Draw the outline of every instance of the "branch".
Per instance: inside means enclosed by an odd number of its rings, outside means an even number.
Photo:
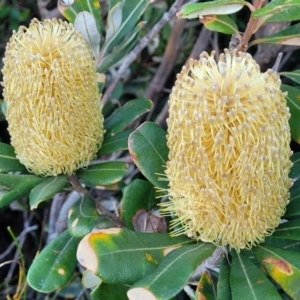
[[[103,216],[110,220],[114,223],[119,227],[124,227],[125,225],[123,221],[114,214],[112,213],[103,206],[97,201],[95,199],[89,192],[89,191],[82,186],[78,179],[75,175],[69,175],[71,176],[67,176],[67,178],[70,183],[73,187],[77,193],[78,193],[82,196],[86,196],[85,195],[90,197],[94,200],[98,213]]]
[[[141,39],[134,49],[130,52],[120,67],[115,77],[107,88],[103,96],[101,101],[103,105],[107,103],[110,99],[111,95],[121,78],[123,74],[136,59],[139,53],[146,47],[150,40],[154,38],[155,35],[157,35],[164,25],[170,21],[175,15],[179,9],[186,0],[176,0],[174,4],[171,7],[169,11],[165,13],[161,19],[145,37]]]

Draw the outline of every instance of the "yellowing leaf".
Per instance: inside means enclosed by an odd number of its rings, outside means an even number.
[[[164,256],[164,250],[172,246],[180,247],[191,242],[191,240],[185,237],[171,237],[167,234],[138,233],[126,229],[114,228],[104,229],[93,232],[85,236],[81,241],[78,247],[77,254],[78,261],[87,269],[107,283],[126,283],[130,284],[135,282],[150,271],[155,269]]]
[[[286,250],[262,244],[252,250],[256,257],[267,271],[272,278],[292,299],[299,299],[300,291],[300,287],[299,283],[300,279],[300,253],[297,251]]]

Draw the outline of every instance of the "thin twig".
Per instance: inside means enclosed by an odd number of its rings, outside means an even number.
[[[65,198],[64,193],[59,193],[54,196],[52,201],[50,211],[48,225],[48,231],[47,240],[46,244],[48,244],[57,236],[56,231],[56,225],[59,214],[64,201],[65,201]]]
[[[210,42],[212,34],[212,31],[207,30],[203,25],[200,33],[201,34],[199,34],[191,52],[188,58],[185,63],[186,68],[189,64],[189,60],[192,58],[198,58],[201,53],[206,50]],[[168,113],[168,102],[167,102],[157,117],[155,121],[155,123],[162,127],[164,126]]]
[[[239,51],[245,52],[248,48],[248,43],[253,34],[258,28],[259,19],[250,18],[245,31],[243,35],[240,43],[237,48],[238,52]],[[254,0],[253,3],[254,10],[260,9],[262,7],[264,0]]]
[[[176,0],[174,4],[171,7],[169,11],[165,13],[161,19],[145,37],[141,39],[134,49],[130,52],[120,67],[115,77],[107,88],[101,100],[103,105],[107,103],[110,99],[111,95],[121,78],[123,74],[136,59],[138,55],[159,32],[165,24],[169,22],[175,16],[177,12],[180,8],[185,2],[185,0]]]
[[[119,227],[124,227],[125,225],[123,221],[114,214],[112,213],[103,206],[97,201],[94,198],[87,189],[84,188],[81,184],[78,179],[75,175],[71,175],[66,177],[75,190],[76,191],[82,196],[87,196],[91,197],[94,201],[96,206],[96,208],[99,214],[105,217],[110,220],[114,223]]]
[[[183,32],[185,23],[187,21],[183,20],[176,19],[172,28],[172,31],[167,43],[162,61],[157,70],[156,73],[148,87],[145,93],[145,97],[154,100],[155,96],[162,90],[169,75],[172,69],[178,55],[180,48],[180,42],[181,36]]]
[[[53,200],[51,208],[51,212],[55,210],[56,210],[55,217],[53,212],[53,219],[49,218],[49,228],[47,240],[47,245],[51,242],[56,238],[67,228],[68,216],[69,211],[80,198],[80,196],[75,190],[68,195],[66,199],[64,197],[63,199],[63,203],[60,205],[55,201],[60,194],[56,195]],[[50,222],[54,224],[50,228]],[[59,201],[58,199],[57,202]],[[52,206],[54,205],[55,207]]]

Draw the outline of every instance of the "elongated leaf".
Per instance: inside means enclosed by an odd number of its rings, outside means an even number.
[[[100,149],[98,152],[98,156],[99,156],[112,153],[117,151],[126,150],[128,149],[128,140],[129,136],[133,131],[133,129],[129,129],[119,133],[113,136],[107,135],[105,135],[104,140]]]
[[[300,121],[300,100],[299,102],[300,96],[300,90],[294,87],[286,85],[281,85],[281,88],[283,92],[287,91],[288,93],[287,98],[286,96],[288,106],[290,110],[291,116],[289,123],[291,129],[291,133],[292,139],[298,143],[300,143],[300,125],[299,127]]]
[[[140,17],[143,13],[147,7],[149,3],[149,0],[124,0],[123,2],[122,17],[122,24],[112,38],[110,38],[108,42],[104,44],[102,51],[102,55],[104,56],[116,45],[121,42],[122,39],[134,28]]]
[[[299,283],[300,279],[300,255],[299,251],[293,251],[281,249],[274,247],[266,245],[260,245],[251,250],[272,278],[292,299],[298,299],[300,294],[300,287]]]
[[[0,174],[0,208],[4,207],[13,201],[28,196],[31,190],[37,185],[44,181],[46,179],[32,175],[18,175],[4,174]]]
[[[290,218],[288,217],[296,216],[300,215],[300,180],[297,180],[293,185],[291,189],[290,190],[290,201],[288,205],[287,206],[284,216],[285,217]]]
[[[272,236],[274,237],[300,241],[300,219],[296,219],[282,224],[280,225],[279,226],[273,234]]]
[[[291,12],[292,10],[296,11],[300,8],[300,4],[298,0],[272,0],[272,1],[262,8],[255,11],[251,14],[251,18],[269,18],[273,16],[276,16],[276,18],[272,18],[272,22],[279,19],[280,15],[284,14],[286,19],[281,19],[281,21],[290,21],[289,16],[286,12]]]
[[[212,254],[216,247],[214,245],[207,243],[200,243],[182,247],[171,252],[162,260],[158,267],[133,285],[127,294],[130,300],[137,299],[151,300],[154,299],[170,299],[180,292],[180,291],[187,283],[189,278],[200,264]]]
[[[278,14],[273,15],[272,17],[268,18],[266,22],[268,23],[271,22],[289,22],[293,21],[300,20],[299,9],[300,8],[289,7],[291,8],[286,9],[280,13]]]
[[[171,250],[191,242],[187,237],[171,237],[167,234],[137,233],[126,229],[112,228],[110,229],[102,229],[89,234],[83,238],[78,247],[77,256],[79,262],[86,268],[98,276],[107,283],[126,283],[130,284],[135,282],[150,271],[155,269],[163,257]]]
[[[190,19],[197,18],[208,15],[225,15],[234,13],[240,10],[244,5],[248,5],[246,1],[238,0],[217,0],[213,1],[202,3],[191,4],[185,5],[183,9],[179,12],[178,16],[179,18],[183,18]]]
[[[225,15],[210,15],[204,17],[200,19],[200,22],[209,30],[226,34],[235,34],[238,32],[238,28],[235,22],[229,17]]]
[[[136,178],[131,184],[124,188],[122,201],[122,217],[126,225],[130,229],[134,229],[133,222],[133,218],[139,210],[143,209],[146,211],[150,211],[156,203],[160,202],[155,196],[157,195],[153,185],[147,181],[141,180]]]
[[[88,12],[84,11],[79,13],[78,13],[74,22],[74,26],[77,31],[80,32],[84,39],[87,44],[89,45],[94,56],[96,58],[100,51],[100,41],[101,37],[99,32],[98,31],[96,21],[93,15]]]
[[[212,277],[208,271],[205,271],[202,275],[199,281],[196,292],[196,299],[202,299],[211,300],[215,300],[217,296],[216,294],[216,290],[215,283],[212,278]]]
[[[114,65],[118,62],[122,60],[133,48],[136,44],[137,42],[138,34],[145,24],[145,22],[139,22],[132,32],[131,30],[128,34],[124,39],[124,41],[118,45],[116,45],[112,52],[108,54],[105,55],[100,62],[100,63],[97,70],[99,72],[105,72]]]
[[[285,249],[287,250],[300,251],[300,241],[290,240],[281,238],[277,238],[272,236],[269,236],[265,238],[264,244],[270,245],[275,247]]]
[[[87,195],[85,195],[80,198],[80,200],[70,209],[68,217],[68,229],[70,234],[74,237],[81,238],[85,236],[86,234],[90,233],[94,226],[98,223],[102,223],[103,228],[111,227],[112,223],[108,221],[105,217],[99,215],[96,209],[95,204],[93,199]]]
[[[130,286],[126,286],[121,284],[111,284],[101,283],[98,287],[93,290],[90,295],[92,300],[97,300],[101,299],[106,300],[116,300],[127,299],[127,298],[126,294]]]
[[[219,278],[217,285],[217,300],[230,299],[232,299],[230,284],[230,267],[227,256],[226,258],[225,256],[220,263]]]
[[[18,171],[23,172],[28,172],[25,166],[21,164],[17,158],[13,147],[9,145],[4,143],[0,143],[0,173],[14,172]]]
[[[166,132],[157,125],[153,123],[149,122],[145,122],[140,126],[130,135],[129,140],[129,150],[132,157],[135,163],[142,173],[154,186],[159,187],[163,189],[167,189],[169,183],[165,180],[158,180],[163,176],[168,155],[169,150],[167,146],[166,136]]]
[[[105,123],[104,121],[104,126],[106,130],[106,136],[112,136],[120,132],[124,129],[136,119],[145,113],[149,111],[152,107],[152,101],[144,98],[139,98],[141,99],[137,99],[129,101],[122,107],[117,109],[112,113],[110,117],[106,118]]]
[[[287,204],[287,209],[285,215],[283,216],[288,217],[300,215],[300,151],[299,153],[295,153],[291,156],[291,160],[293,163],[293,165],[289,174],[289,177],[293,179],[294,183],[289,192],[290,192],[290,201],[288,205]]]
[[[279,74],[284,76],[294,81],[299,84],[300,84],[300,70],[293,70],[295,71],[287,72],[280,72]]]
[[[293,164],[289,174],[289,177],[295,180],[298,179],[300,179],[300,152],[296,153],[294,153],[290,158]]]
[[[56,194],[63,191],[63,189],[69,186],[69,184],[66,178],[67,177],[63,175],[63,176],[50,177],[43,182],[36,186],[32,189],[29,195],[30,205],[31,209],[36,209],[39,204],[40,203],[51,198]]]
[[[98,186],[105,185],[103,186],[111,185],[120,181],[124,177],[127,172],[127,164],[122,162],[118,162],[110,161],[89,166],[87,169],[77,172],[78,178],[85,184],[89,186]]]
[[[282,300],[276,289],[267,278],[260,269],[251,262],[248,257],[240,253],[235,252],[237,251],[232,251],[232,262],[230,274],[230,280],[232,296],[232,300],[256,300],[267,299]]]
[[[285,29],[270,36],[255,40],[252,44],[252,45],[259,44],[275,44],[299,46],[300,44],[300,23],[299,23]]]
[[[66,231],[48,245],[42,251],[34,260],[29,269],[27,277],[28,284],[33,288],[38,291],[46,293],[52,292],[58,288],[63,287],[71,278],[77,265],[76,254],[76,249],[80,240],[72,237],[69,235],[68,231]]]
[[[63,6],[58,3],[58,7],[60,11],[63,15],[69,22],[74,23],[76,18],[78,14],[84,11],[89,12],[93,17],[96,23],[97,30],[100,34],[101,30],[101,24],[100,19],[101,21],[100,8],[99,1],[97,0],[77,0],[70,6]]]
[[[122,16],[122,9],[123,7],[122,2],[118,2],[113,8],[111,8],[108,14],[107,19],[106,39],[105,42],[107,43],[114,35],[120,27],[121,26]]]

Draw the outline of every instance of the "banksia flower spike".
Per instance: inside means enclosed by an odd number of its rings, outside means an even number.
[[[28,29],[22,26],[14,33],[6,47],[3,72],[4,99],[7,105],[7,118],[11,140],[18,158],[28,169],[36,174],[46,176],[54,176],[58,174],[71,174],[78,168],[87,164],[95,155],[102,142],[104,132],[102,110],[98,88],[94,60],[90,50],[80,33],[76,32],[72,24],[55,19],[41,22],[34,18]]]
[[[279,76],[272,70],[262,73],[250,54],[225,51],[216,62],[213,54],[202,53],[199,60],[191,60],[188,68],[184,67],[178,76],[169,101],[168,135],[169,159],[167,163],[166,174],[169,180],[169,190],[170,202],[163,203],[162,213],[176,215],[172,224],[175,235],[184,233],[196,239],[222,246],[228,245],[236,250],[249,249],[254,245],[263,241],[266,236],[271,234],[278,225],[288,203],[291,181],[288,176],[292,164],[289,159],[291,154],[290,148],[289,111],[286,105],[285,94],[281,93]]]

